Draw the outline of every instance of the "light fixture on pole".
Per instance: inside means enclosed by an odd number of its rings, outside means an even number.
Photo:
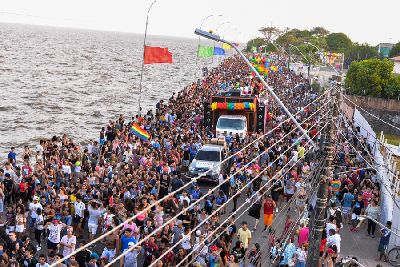
[[[140,79],[139,90],[138,109],[138,115],[141,116],[141,103],[142,85],[144,69],[145,51],[146,42],[147,36],[148,22],[149,18],[149,14],[151,9],[156,2],[158,0],[154,0],[151,4],[147,12],[146,19],[145,32],[144,36],[143,51],[143,55],[142,62]]]
[[[315,146],[315,144],[311,138],[308,134],[301,126],[297,120],[294,117],[275,93],[272,88],[268,85],[264,79],[248,60],[246,57],[240,50],[237,46],[232,44],[232,42],[230,42],[221,38],[218,35],[207,32],[200,29],[196,29],[194,33],[205,38],[224,43],[229,45],[234,48],[245,62],[256,75],[259,79],[264,85],[271,95],[290,118],[296,126],[305,136],[311,144],[313,146]]]

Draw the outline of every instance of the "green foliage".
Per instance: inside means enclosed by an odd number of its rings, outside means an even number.
[[[262,50],[264,52],[276,52],[277,50],[277,49],[272,43],[268,43]]]
[[[400,94],[400,76],[393,76],[389,81],[388,85],[385,89],[384,87],[384,96],[387,98],[398,98]]]
[[[352,62],[346,76],[345,84],[351,94],[366,95],[376,97],[396,98],[400,93],[400,78],[393,75],[394,62],[384,58],[383,60],[374,58],[365,60],[359,62],[355,61]]]
[[[352,44],[352,41],[348,38],[346,34],[342,33],[332,33],[326,36],[327,45],[330,52],[338,52],[342,53],[348,49]]]
[[[276,39],[276,43],[288,48],[289,44],[295,45],[299,45],[302,44],[309,39],[313,37],[312,36],[311,32],[307,30],[291,29]]]
[[[347,50],[346,49],[344,55],[345,57],[344,68],[348,68],[353,61],[359,61],[368,59],[373,58],[378,58],[380,57],[378,52],[376,48],[371,46],[367,44],[362,44],[354,43],[354,44],[350,46]]]
[[[389,57],[393,57],[400,56],[400,42],[396,43],[393,47],[390,52]]]
[[[329,31],[322,27],[315,27],[310,31],[313,36],[324,37],[329,34]]]
[[[247,52],[252,51],[252,47],[256,47],[258,49],[260,46],[265,45],[266,45],[266,43],[264,39],[265,38],[259,37],[256,38],[251,40],[250,39],[247,43],[246,50]]]

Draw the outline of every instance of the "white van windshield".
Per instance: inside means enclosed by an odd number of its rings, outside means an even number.
[[[241,119],[235,119],[221,118],[218,120],[217,127],[217,128],[224,129],[241,130],[245,129],[246,125],[245,126],[245,121]]]
[[[196,154],[195,158],[196,160],[209,161],[215,161],[219,162],[220,160],[220,155],[219,151],[209,151],[201,150]]]

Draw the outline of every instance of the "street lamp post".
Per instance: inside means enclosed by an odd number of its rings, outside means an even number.
[[[200,29],[196,29],[195,34],[215,41],[224,43],[229,45],[233,47],[245,62],[256,75],[259,79],[264,85],[271,95],[277,102],[285,112],[300,131],[301,131],[311,144],[313,146],[315,146],[315,144],[311,138],[308,134],[301,126],[291,113],[286,107],[280,99],[275,93],[272,88],[268,85],[264,79],[248,60],[245,55],[241,52],[239,48],[234,45],[230,42],[221,38],[219,36]]]
[[[295,46],[291,44],[288,45],[297,49],[297,50],[301,55],[307,62],[308,67],[307,78],[310,84],[310,68],[311,64],[309,59],[307,59],[297,46]]]
[[[198,60],[199,58],[198,53],[200,46],[200,35],[198,38],[197,52],[196,55],[196,68],[198,64]],[[215,16],[214,14],[211,14],[209,15],[203,19],[200,25],[199,29],[202,29],[202,27],[205,21],[210,18]],[[223,16],[220,14],[216,16],[218,16],[219,17]]]
[[[138,115],[141,116],[141,101],[142,85],[144,69],[145,50],[147,36],[147,32],[149,16],[150,11],[152,7],[156,2],[158,0],[154,0],[151,4],[148,10],[146,17],[146,21],[144,38],[143,51],[143,57],[142,62],[140,79],[139,90],[138,109]]]

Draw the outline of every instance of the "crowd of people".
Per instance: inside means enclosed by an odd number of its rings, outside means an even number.
[[[187,188],[180,190],[188,181],[185,175],[188,165],[199,149],[213,137],[212,131],[203,124],[203,103],[220,90],[244,86],[255,88],[254,92],[263,93],[262,83],[255,78],[249,78],[249,69],[239,57],[233,56],[224,60],[220,66],[206,72],[206,76],[175,94],[167,101],[157,103],[155,111],[151,110],[128,119],[121,115],[100,130],[99,138],[82,147],[66,135],[43,140],[33,149],[25,147],[22,155],[17,155],[13,147],[8,155],[8,160],[0,171],[0,212],[5,231],[0,236],[3,241],[0,245],[0,266],[46,267],[66,256],[71,256],[57,266],[104,266],[127,249],[135,247],[120,260],[120,266],[174,266],[178,265],[209,266],[260,266],[265,256],[262,252],[266,242],[252,238],[252,231],[259,227],[261,215],[265,230],[270,238],[274,237],[273,221],[284,205],[294,203],[297,217],[307,212],[307,184],[316,159],[306,152],[311,146],[291,122],[283,123],[287,118],[279,106],[270,100],[268,129],[277,128],[266,136],[256,133],[245,138],[227,138],[229,155],[233,155],[228,168],[220,177],[220,188],[215,190],[202,201],[187,211],[180,212],[205,194],[197,183],[193,183]],[[369,171],[362,171],[365,163],[353,155],[345,144],[338,149],[338,173],[354,168],[358,170],[335,176],[331,182],[332,196],[336,196],[329,215],[325,241],[326,245],[321,251],[321,259],[334,261],[340,253],[340,229],[348,216],[359,215],[365,210],[371,216],[379,216],[375,206],[379,203],[379,190]],[[286,59],[272,54],[269,59],[281,68],[276,72],[269,72],[268,81],[290,110],[316,142],[321,125],[321,113],[311,116],[322,104],[318,101],[303,108],[317,98],[317,94],[307,84],[307,80],[287,69]],[[269,245],[271,261],[284,254],[279,260],[281,265],[305,266],[308,233],[307,220],[302,220],[302,226],[298,232],[298,244],[294,246],[294,235],[286,243],[276,240]],[[255,219],[254,228],[235,218],[239,195],[234,198],[232,211],[225,208],[226,200],[241,190],[250,203],[249,216]],[[132,123],[137,123],[151,135],[149,141],[142,140],[130,131]],[[74,250],[104,233],[110,233],[91,247],[74,254]],[[294,227],[294,220],[287,216],[284,233]],[[368,221],[368,234],[375,236],[375,225]],[[231,216],[228,225],[220,225],[224,216]],[[127,223],[121,228],[115,227],[136,215],[136,219]],[[178,194],[171,195],[161,203],[156,202],[178,189]],[[164,223],[178,214],[178,218],[158,230]],[[270,190],[260,189],[267,182],[273,186]],[[208,218],[219,206],[224,206],[222,210]],[[253,144],[240,153],[236,153],[249,143]],[[164,253],[177,243],[174,249],[161,258]],[[139,246],[135,245],[145,237],[149,238]],[[220,237],[211,242],[218,233]],[[251,160],[261,155],[255,162]]]

